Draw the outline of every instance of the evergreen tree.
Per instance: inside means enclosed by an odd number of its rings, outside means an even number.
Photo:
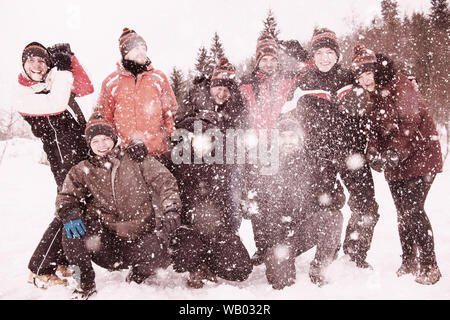
[[[383,23],[383,29],[382,33],[383,37],[378,41],[383,52],[389,55],[393,58],[399,60],[400,54],[401,49],[402,51],[401,41],[402,29],[401,22],[398,16],[398,5],[396,0],[381,0],[381,8]]]
[[[263,20],[264,27],[262,31],[267,33],[271,35],[274,39],[278,40],[278,36],[280,33],[280,32],[277,28],[278,24],[274,15],[273,11],[270,8],[267,15],[267,16],[265,20]]]
[[[211,63],[215,64],[214,65],[213,66],[214,69],[214,66],[220,59],[220,58],[225,56],[225,54],[222,43],[221,43],[219,35],[215,31],[213,38],[212,44],[210,50]]]
[[[199,48],[199,49],[195,65],[195,69],[198,73],[199,75],[203,75],[207,76],[211,74],[212,74],[214,66],[214,65],[210,56],[208,53],[207,49],[204,47]]]
[[[389,31],[393,31],[397,28],[399,24],[398,9],[398,5],[396,1],[397,0],[382,0],[381,3],[381,8],[382,16],[386,26]]]
[[[430,15],[432,23],[435,29],[446,31],[448,32],[448,31],[450,24],[450,15],[447,0],[431,0],[431,13]]]
[[[184,78],[183,72],[179,69],[175,67],[173,67],[169,80],[173,91],[175,95],[177,102],[179,106],[182,105],[183,100],[186,92],[186,84]]]

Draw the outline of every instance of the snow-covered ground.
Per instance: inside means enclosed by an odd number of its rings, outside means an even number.
[[[308,276],[308,268],[315,249],[312,249],[296,259],[297,273],[296,284],[281,291],[273,290],[267,283],[264,272],[264,266],[257,266],[246,282],[234,283],[219,279],[219,283],[209,283],[202,289],[187,288],[185,284],[187,274],[177,274],[171,269],[159,273],[157,278],[142,285],[125,283],[126,270],[113,273],[95,266],[98,294],[91,299],[170,299],[185,300],[196,299],[200,300],[221,299],[229,300],[316,299],[450,299],[450,234],[448,230],[450,223],[448,191],[450,187],[448,160],[443,173],[438,175],[429,194],[426,206],[426,210],[431,221],[435,237],[435,244],[438,261],[443,276],[439,282],[432,286],[424,286],[416,283],[411,275],[398,278],[395,273],[400,264],[401,249],[397,229],[395,208],[386,182],[381,174],[374,173],[377,199],[380,205],[380,219],[376,227],[372,245],[368,258],[374,270],[360,270],[340,252],[340,257],[328,269],[329,285],[319,288],[311,283]],[[0,216],[1,220],[0,239],[0,299],[70,299],[72,290],[68,287],[54,287],[46,290],[38,289],[27,283],[28,271],[27,264],[40,238],[53,216],[56,187],[49,167],[38,162],[41,156],[41,146],[39,141],[15,139],[8,142],[3,160],[0,164]],[[251,255],[255,251],[250,223],[245,219],[240,230],[240,234]],[[349,217],[349,209],[344,207],[345,223]],[[5,146],[5,142],[0,142],[0,158]]]

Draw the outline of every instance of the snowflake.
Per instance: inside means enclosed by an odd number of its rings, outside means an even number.
[[[346,160],[346,164],[347,168],[353,171],[360,169],[364,166],[365,161],[364,157],[360,154],[359,153],[355,153],[348,156]]]
[[[100,236],[96,235],[94,235],[86,238],[85,243],[86,249],[91,252],[97,252],[100,250],[101,246],[101,240]]]
[[[279,244],[281,245],[277,245],[274,249],[274,255],[277,261],[287,260],[289,258],[290,252],[289,248],[287,245]]]
[[[329,206],[331,204],[332,200],[331,196],[328,193],[324,193],[320,195],[318,199],[320,204],[324,206]]]
[[[83,167],[82,169],[85,174],[88,175],[90,171],[88,167],[84,166]]]
[[[358,240],[359,238],[359,233],[355,231],[356,232],[352,232],[350,235],[350,239],[354,240]]]

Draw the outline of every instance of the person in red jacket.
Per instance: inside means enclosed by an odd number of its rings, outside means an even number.
[[[143,142],[150,156],[160,156],[168,151],[170,138],[175,129],[173,120],[178,108],[174,93],[164,73],[152,67],[150,60],[147,56],[147,45],[144,39],[133,30],[124,28],[119,40],[119,47],[122,58],[121,62],[117,64],[117,69],[103,81],[99,98],[95,110],[104,116],[109,122],[113,124],[121,145],[126,146],[133,144],[137,141]]]
[[[240,90],[245,102],[248,114],[248,121],[250,129],[259,130],[266,130],[270,131],[275,126],[283,108],[288,100],[292,99],[292,90],[297,82],[304,74],[304,70],[296,71],[297,72],[282,70],[280,62],[280,54],[282,50],[288,55],[300,62],[306,61],[308,54],[296,40],[284,41],[278,41],[268,34],[264,32],[258,38],[256,50],[256,67],[251,73],[243,77],[240,86]],[[252,258],[254,265],[258,265],[263,263],[264,258],[267,247],[267,243],[262,220],[256,214],[250,217],[252,223],[255,243],[257,248],[256,252]],[[248,193],[258,192],[254,186],[258,177],[257,168],[248,167],[246,175]]]
[[[84,135],[86,120],[75,98],[87,95],[93,92],[93,87],[88,76],[67,43],[56,44],[48,49],[38,42],[32,42],[25,47],[22,54],[23,71],[19,74],[18,83],[15,94],[15,107],[18,112],[31,127],[32,133],[42,141],[58,190],[61,190],[64,179],[72,166],[87,158],[88,148]],[[31,258],[28,266],[31,272],[29,281],[38,286],[45,286],[66,283],[55,274],[58,269],[66,274],[67,262],[62,253],[61,236],[61,223],[55,219],[49,225]]]
[[[402,250],[402,263],[397,272],[398,276],[412,274],[416,276],[415,281],[421,284],[434,284],[440,279],[441,274],[437,264],[434,246],[434,239],[431,224],[424,209],[426,198],[435,177],[437,173],[442,172],[443,164],[438,134],[434,123],[421,97],[409,79],[404,75],[396,71],[392,60],[381,54],[375,54],[362,47],[360,54],[354,57],[352,67],[358,80],[359,85],[368,93],[372,104],[368,109],[370,122],[368,153],[368,159],[372,167],[379,172],[383,171],[390,188],[398,214],[398,227]],[[376,57],[368,59],[371,55]]]

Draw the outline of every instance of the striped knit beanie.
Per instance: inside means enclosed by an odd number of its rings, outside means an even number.
[[[234,81],[236,74],[236,70],[234,66],[230,63],[227,58],[221,57],[219,62],[215,68],[212,75],[211,80],[211,87],[219,86],[223,86],[231,88],[235,82]]]
[[[104,135],[110,137],[114,142],[115,145],[117,141],[117,135],[116,135],[112,124],[108,121],[99,113],[93,113],[90,118],[86,125],[85,134],[85,138],[89,147],[91,141],[95,136],[100,135]]]
[[[119,39],[119,47],[122,57],[124,58],[132,49],[140,44],[143,44],[147,49],[147,46],[145,40],[134,31],[127,28],[124,28],[122,33]]]
[[[278,59],[279,51],[279,46],[277,42],[272,36],[265,32],[263,32],[258,39],[257,43],[256,52],[256,65],[259,65],[260,60],[266,55],[270,55]]]
[[[313,35],[311,42],[312,51],[313,53],[319,49],[324,47],[329,48],[335,51],[338,59],[340,55],[340,51],[337,39],[335,32],[332,31],[326,28],[321,28],[319,29],[315,29]]]
[[[366,48],[362,45],[356,45],[353,50],[354,52],[352,60],[352,70],[357,77],[363,73],[369,71],[375,71],[375,64],[377,61],[375,54],[372,50]]]
[[[26,46],[23,51],[22,56],[22,66],[23,66],[28,58],[33,56],[40,57],[44,59],[48,67],[51,68],[52,66],[52,61],[49,53],[45,47],[41,44],[37,42],[32,42]]]

